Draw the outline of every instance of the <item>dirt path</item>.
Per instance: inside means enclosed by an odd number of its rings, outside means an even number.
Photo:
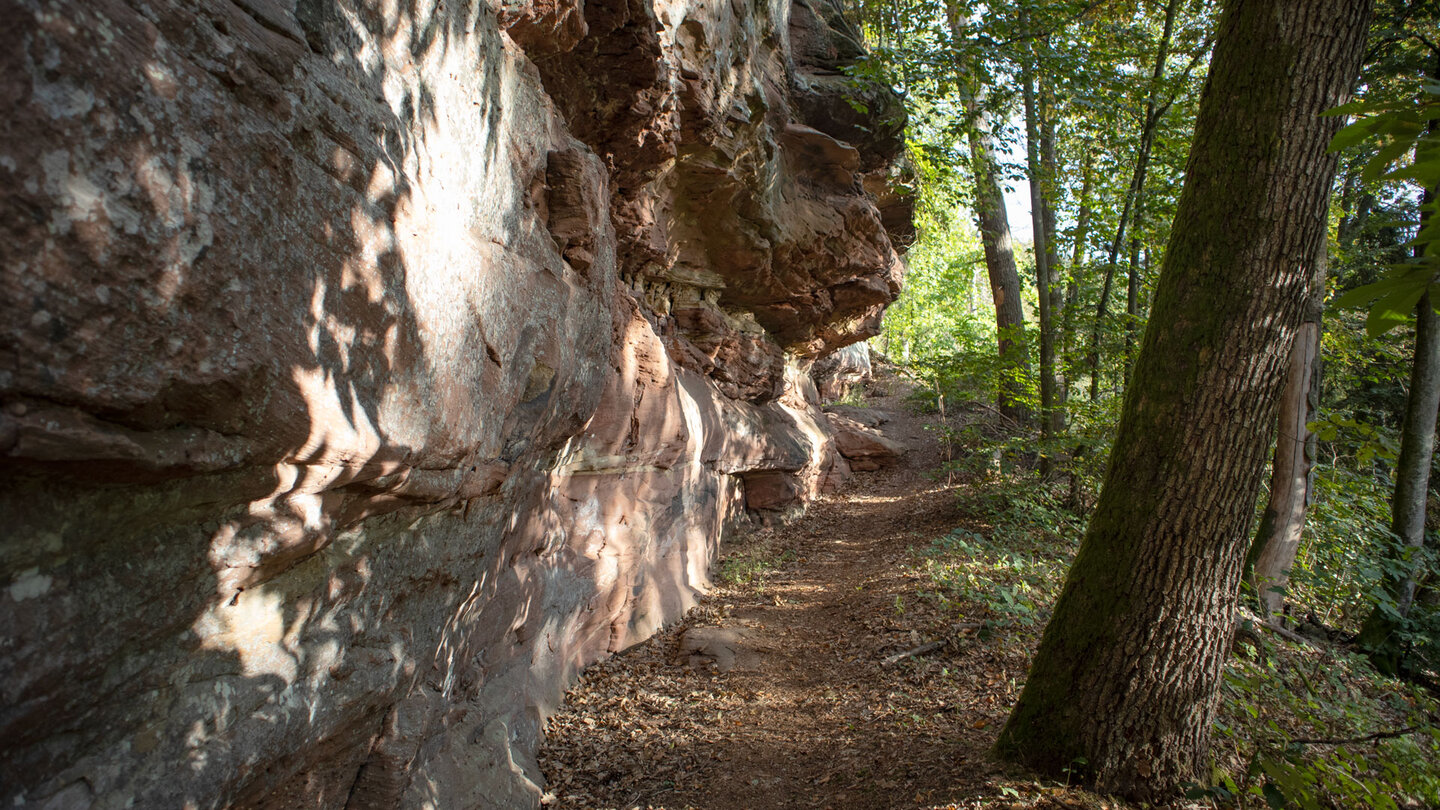
[[[778,530],[760,530],[727,549],[722,569],[743,580],[718,587],[678,626],[588,671],[550,723],[540,761],[551,792],[549,805],[564,808],[885,808],[1009,806],[1005,798],[1023,792],[1023,806],[1071,806],[1069,796],[1008,778],[987,754],[1028,664],[1022,645],[981,642],[964,610],[929,597],[918,551],[965,520],[956,507],[955,490],[926,475],[941,463],[934,433],[905,407],[892,379],[893,395],[866,401],[892,419],[881,429],[912,448],[897,468],[857,474],[844,491],[814,504],[805,518]],[[707,658],[685,656],[681,645],[708,636],[730,637],[736,656],[734,667],[724,672]],[[931,642],[945,642],[940,649],[887,664],[886,658]]]

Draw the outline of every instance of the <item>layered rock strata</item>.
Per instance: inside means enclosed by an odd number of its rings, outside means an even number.
[[[49,808],[532,808],[542,793],[533,757],[545,715],[584,664],[629,645],[682,613],[702,587],[724,528],[749,508],[786,510],[815,492],[837,457],[807,373],[810,359],[870,334],[901,283],[896,247],[910,237],[907,201],[896,187],[900,118],[891,95],[855,84],[841,69],[860,54],[858,37],[826,0],[557,0],[487,4],[449,0],[0,0],[0,516],[0,803]]]

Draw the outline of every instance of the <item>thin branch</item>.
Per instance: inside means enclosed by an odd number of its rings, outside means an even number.
[[[1245,610],[1239,610],[1236,617],[1248,623],[1253,627],[1266,630],[1290,641],[1315,647],[1315,640],[1299,634],[1286,628],[1267,622],[1259,617]]]
[[[1082,19],[1087,15],[1105,5],[1111,0],[1097,0],[1084,7],[1072,16],[1049,28],[1025,33],[1009,39],[997,42],[991,41],[992,46],[1003,48],[1025,41],[1049,36],[1061,29]]]
[[[1284,740],[1287,744],[1322,745],[1344,745],[1375,741],[1403,736],[1434,727],[1429,724],[1421,724],[1394,731],[1380,732],[1349,738],[1304,738]]]
[[[890,656],[884,659],[883,665],[892,665],[903,659],[921,655],[938,650],[946,646],[947,641],[943,639],[926,643],[905,651]]]

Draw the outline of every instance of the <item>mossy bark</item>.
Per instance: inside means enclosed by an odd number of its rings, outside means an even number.
[[[1370,3],[1365,0],[1231,0],[1223,11],[1181,199],[1103,489],[1022,694],[998,742],[1000,753],[1056,776],[1082,758],[1098,789],[1141,800],[1169,799],[1183,780],[1203,780],[1222,666],[1231,639],[1249,529],[1292,341],[1303,314],[1316,244],[1324,238],[1326,203],[1335,162],[1325,149],[1338,121],[1318,114],[1342,102],[1358,68]]]
[[[1018,422],[1028,422],[1030,414],[1024,403],[1025,383],[1030,375],[1020,283],[1009,224],[987,124],[983,117],[970,137],[973,173],[975,177],[975,209],[995,311],[1001,372],[997,405],[1001,413]]]

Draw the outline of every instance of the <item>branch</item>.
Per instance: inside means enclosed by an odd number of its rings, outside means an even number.
[[[1207,36],[1180,74],[1176,89],[1163,104],[1158,107],[1154,115],[1153,123],[1147,122],[1151,126],[1156,126],[1183,91],[1185,83],[1188,81],[1193,70],[1210,51],[1213,44],[1212,36]]]
[[[926,643],[906,651],[889,656],[882,663],[887,666],[892,665],[903,659],[922,655],[942,648],[947,645],[947,641],[943,639]]]
[[[1349,738],[1304,738],[1285,740],[1289,744],[1324,745],[1345,745],[1399,737],[1431,728],[1431,724],[1421,724],[1394,731],[1380,732]]]
[[[1078,21],[1105,4],[1110,0],[1096,0],[1083,7],[1072,16],[1049,28],[1021,34],[1009,39],[996,42],[992,41],[990,44],[998,48],[1004,48],[1028,40],[1049,36],[1068,25]]]
[[[1315,646],[1315,640],[1299,634],[1280,626],[1269,623],[1259,617],[1244,610],[1239,610],[1236,618],[1249,622],[1252,626],[1269,631],[1287,640],[1309,646]]]

